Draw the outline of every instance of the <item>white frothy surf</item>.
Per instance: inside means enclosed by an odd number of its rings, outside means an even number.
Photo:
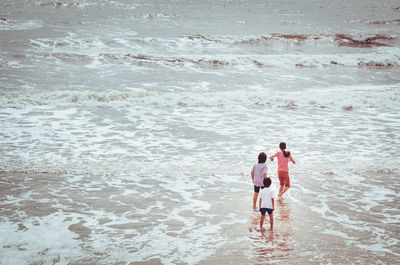
[[[139,3],[124,1],[6,1],[1,2],[0,27],[0,231],[0,264],[101,264],[134,262],[172,264],[333,263],[391,263],[400,257],[398,225],[400,219],[398,188],[400,84],[399,74],[400,68],[397,2],[386,0],[382,3],[337,0],[327,3],[277,1],[255,3],[239,0],[209,3],[203,2],[150,1]],[[297,163],[290,166],[291,187],[283,200],[276,200],[274,232],[259,232],[260,213],[251,210],[253,190],[249,172],[261,150],[270,156],[276,152],[280,141],[286,141]],[[279,190],[276,162],[267,161],[274,190]]]

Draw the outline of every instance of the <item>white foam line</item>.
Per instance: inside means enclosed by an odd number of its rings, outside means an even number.
[[[268,93],[263,92],[261,95],[265,94],[265,98],[258,93],[259,87],[245,92],[241,91],[231,92],[179,92],[181,93],[173,92],[154,93],[139,89],[132,91],[127,91],[101,92],[95,93],[87,91],[64,91],[56,93],[52,92],[33,95],[30,94],[6,95],[0,99],[4,106],[20,106],[44,104],[52,105],[56,104],[76,106],[83,103],[93,105],[101,105],[120,106],[143,103],[160,105],[175,106],[179,104],[187,104],[188,107],[201,105],[208,106],[253,105],[257,102],[266,102],[270,104],[270,107],[276,107],[288,105],[298,108],[310,108],[314,109],[320,106],[325,106],[325,108],[337,108],[342,109],[347,106],[351,106],[351,108],[371,109],[372,106],[375,109],[400,109],[400,96],[396,93],[398,86],[386,86],[376,87],[375,90],[368,88],[362,89],[358,86],[348,90],[343,94],[333,88],[322,91],[314,91],[312,98],[308,93],[298,92],[293,92],[284,96],[272,91]],[[72,112],[67,115],[72,115],[74,110],[69,110]],[[200,84],[200,86],[209,86],[204,84]],[[388,104],[384,102],[390,102],[393,104]],[[363,96],[359,97],[362,92]],[[13,113],[15,116],[15,109]]]
[[[0,31],[17,30],[25,30],[36,29],[42,27],[41,21],[37,20],[16,20],[8,19],[5,21],[0,21]]]
[[[42,218],[33,218],[25,220],[23,224],[28,230],[21,231],[17,230],[17,226],[6,222],[0,222],[0,229],[2,236],[0,239],[0,255],[2,258],[2,262],[9,264],[24,264],[28,261],[37,258],[37,253],[44,251],[46,251],[46,259],[55,259],[59,256],[64,257],[77,257],[82,256],[83,252],[80,247],[78,241],[74,240],[77,235],[68,230],[64,222],[64,216],[59,213],[54,213]],[[25,251],[18,250],[19,248],[26,249]],[[32,224],[36,221],[36,225]]]
[[[362,249],[374,252],[382,252],[394,254],[393,253],[390,249],[387,249],[384,245],[380,243],[375,243],[377,244],[370,245],[360,244],[356,244],[357,247]]]
[[[347,234],[337,230],[324,229],[326,230],[321,231],[321,233],[327,234],[343,238],[349,240],[355,240],[358,238],[354,237],[349,237]]]

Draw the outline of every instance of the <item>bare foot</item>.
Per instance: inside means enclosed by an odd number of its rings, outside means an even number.
[[[253,211],[257,212],[258,210],[258,208],[257,207],[253,207]]]

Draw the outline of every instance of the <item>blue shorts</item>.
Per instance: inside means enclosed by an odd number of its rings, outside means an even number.
[[[268,214],[269,215],[271,215],[273,211],[273,209],[267,208],[260,208],[260,210],[261,214],[265,216],[266,211]]]

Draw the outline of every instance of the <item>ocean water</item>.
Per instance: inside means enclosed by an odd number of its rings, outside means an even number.
[[[0,264],[339,264],[398,264],[400,259],[400,181],[400,2],[393,0],[272,1],[218,0],[214,1],[154,0],[139,1],[117,0],[43,1],[1,0],[0,9]],[[282,200],[276,201],[274,232],[261,233],[257,230],[260,214],[252,210],[253,189],[250,174],[259,152],[264,151],[269,156],[276,152],[280,141],[285,141],[297,164],[290,165],[291,187]],[[276,163],[267,161],[274,190],[279,189]]]

